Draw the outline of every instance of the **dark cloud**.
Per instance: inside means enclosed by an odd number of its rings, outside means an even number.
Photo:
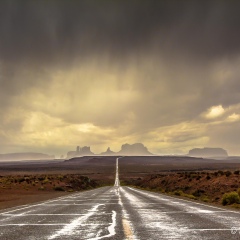
[[[170,55],[170,57],[191,57],[203,59],[235,55],[240,46],[240,38],[239,29],[240,17],[239,13],[240,5],[239,1],[189,1],[20,1],[0,1],[0,51],[2,59],[29,61],[60,61],[68,62],[76,58],[86,57],[90,54],[101,54],[107,51],[118,57],[123,57],[133,52],[152,50],[162,54]]]

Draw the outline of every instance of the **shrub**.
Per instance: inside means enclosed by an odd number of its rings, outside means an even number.
[[[184,194],[183,196],[191,199],[196,200],[197,198],[191,194]]]
[[[237,192],[240,198],[240,187]]]
[[[38,177],[39,182],[40,181],[42,181],[46,178],[42,176]]]
[[[182,189],[184,189],[184,191],[186,191],[190,189],[192,187],[188,186],[186,186]]]
[[[39,190],[45,190],[45,188],[46,187],[42,186],[37,189]]]
[[[218,171],[219,175],[222,175],[220,176],[224,175],[224,172],[220,170]]]
[[[27,182],[28,185],[30,182],[30,178],[29,177],[25,177],[25,181]]]
[[[205,202],[210,202],[210,199],[206,196],[204,196],[200,199]]]
[[[178,191],[174,191],[173,194],[177,196],[182,196],[183,195],[183,191],[179,190]]]
[[[234,171],[235,176],[236,175],[239,175],[240,171],[238,170]]]
[[[57,191],[65,191],[61,186],[58,186],[54,187],[54,190]]]
[[[21,183],[25,181],[25,178],[22,177],[18,179],[18,182]]]
[[[177,196],[181,196],[196,200],[197,198],[191,194],[187,194],[182,191],[183,190],[177,190],[179,191],[174,191],[173,194]]]
[[[50,181],[46,178],[41,182],[44,184],[48,183]]]
[[[229,192],[231,193],[226,193],[223,195],[222,202],[223,205],[228,205],[236,203],[240,203],[240,198],[237,192]]]
[[[195,173],[191,174],[190,173],[190,178],[197,178],[197,174],[193,174]]]
[[[228,178],[232,173],[230,171],[226,171],[225,174]]]
[[[199,189],[195,190],[192,194],[193,195],[196,197],[200,197],[204,192],[205,194],[205,191],[201,189]]]
[[[160,187],[156,187],[156,189],[155,190],[160,192],[164,192],[164,190]]]

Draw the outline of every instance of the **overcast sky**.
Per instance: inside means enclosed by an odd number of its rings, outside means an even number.
[[[219,0],[215,1],[172,0],[160,1],[142,0],[128,1],[93,0],[79,1],[25,1],[1,0],[0,6],[0,153],[32,151],[60,155],[74,149],[78,145],[82,146],[87,145],[96,153],[105,151],[109,145],[113,151],[119,151],[122,144],[140,142],[144,143],[151,152],[161,154],[177,154],[186,153],[194,147],[222,147],[232,155],[240,154],[240,13],[240,1]]]

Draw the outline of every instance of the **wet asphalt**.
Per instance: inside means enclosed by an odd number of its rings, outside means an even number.
[[[34,204],[26,205],[0,211],[0,240],[35,240],[68,239],[72,240],[77,239],[90,239],[94,240],[101,239],[141,239],[145,240],[154,239],[184,239],[188,240],[197,239],[240,239],[240,212],[191,201],[181,199],[165,195],[123,186],[119,186],[118,173],[118,162],[117,166],[115,186],[109,187],[104,187],[88,191],[76,193],[66,196]]]

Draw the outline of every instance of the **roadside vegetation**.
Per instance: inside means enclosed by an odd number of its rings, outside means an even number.
[[[223,205],[233,205],[233,203],[235,207],[236,206],[238,205],[236,204],[240,204],[240,194],[240,190],[239,188],[238,192],[234,192],[226,193],[223,195],[222,202]],[[239,205],[239,209],[240,207],[240,205]]]
[[[8,175],[0,176],[0,209],[31,203],[46,200],[68,194],[73,192],[86,190],[108,185],[110,185],[110,179],[105,179],[101,178],[95,179],[85,176],[78,174],[25,174],[23,175]]]
[[[150,175],[143,177],[133,178],[129,179],[125,179],[122,182],[123,185],[131,185],[135,187],[147,190],[164,193],[177,196],[194,200],[199,200],[205,202],[213,203],[217,204],[226,205],[240,209],[240,170],[230,171],[229,170],[225,171],[220,170],[218,171],[197,171],[179,172],[169,173],[169,172],[158,174]]]
[[[76,174],[42,174],[38,175],[16,175],[0,176],[0,190],[7,190],[22,189],[28,191],[34,190],[45,191],[64,191],[68,192],[85,190],[100,187],[105,184],[103,181],[90,179],[89,177]]]
[[[90,179],[89,177],[76,174],[42,174],[40,175],[36,175],[4,176],[0,176],[0,191],[4,189],[7,190],[22,189],[28,191],[34,190],[47,191],[66,191],[70,192],[75,191],[85,190],[97,187],[101,185],[99,182]]]

